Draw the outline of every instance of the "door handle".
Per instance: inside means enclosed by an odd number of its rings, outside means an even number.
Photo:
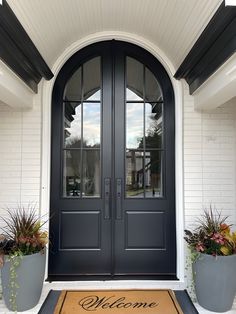
[[[116,219],[119,220],[117,219],[122,219],[122,179],[118,178],[117,180],[116,178]]]
[[[105,178],[105,198],[104,215],[104,219],[110,219],[110,178]]]

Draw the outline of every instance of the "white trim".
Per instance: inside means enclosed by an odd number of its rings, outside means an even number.
[[[225,0],[225,6],[236,6],[236,0]]]
[[[173,65],[159,48],[149,41],[144,38],[134,34],[118,32],[103,32],[90,35],[80,40],[68,47],[55,63],[52,70],[55,75],[51,81],[44,81],[41,92],[42,100],[42,174],[41,201],[42,215],[49,217],[50,171],[50,149],[51,141],[50,137],[51,123],[51,99],[54,82],[61,68],[65,63],[75,52],[88,45],[96,42],[113,39],[126,41],[142,47],[151,53],[162,63],[170,77],[172,82],[175,96],[175,104],[176,114],[175,118],[176,124],[176,227],[177,249],[177,271],[178,281],[129,281],[127,285],[131,285],[134,283],[140,287],[164,287],[168,287],[176,289],[181,289],[185,288],[184,273],[185,258],[184,257],[184,242],[183,238],[184,220],[183,184],[183,113],[183,97],[182,82],[177,81],[173,77],[175,70]],[[106,285],[111,285],[116,288],[122,285],[118,281],[113,282],[109,281]],[[126,283],[122,281],[123,287],[126,287]]]
[[[193,95],[194,97],[194,107],[196,111],[202,111],[200,110],[207,111],[212,110],[229,101],[236,96],[236,53],[234,53],[215,73],[211,75],[205,83],[196,90]]]
[[[135,44],[141,47],[150,52],[160,61],[167,71],[170,76],[174,75],[176,70],[174,66],[166,56],[163,51],[154,44],[146,39],[138,35],[124,32],[112,31],[108,31],[104,32],[100,32],[89,35],[75,42],[65,49],[61,56],[57,59],[52,68],[52,71],[55,75],[54,80],[60,69],[71,56],[76,52],[84,47],[96,42],[115,39],[117,40],[121,40]]]
[[[184,226],[184,174],[183,151],[183,92],[184,94],[182,81],[177,81],[172,79],[172,82],[175,94],[175,157],[175,179],[176,201],[176,229],[177,251],[177,275],[181,283],[183,283],[184,289],[185,265]]]
[[[107,281],[76,281],[72,282],[72,281],[55,282],[51,285],[51,289],[64,289],[77,289],[86,290],[113,289],[138,289],[136,288],[143,289],[165,289],[182,290],[183,288],[180,282],[176,281],[168,281],[160,280],[162,281],[146,280],[141,280],[143,281],[137,280],[111,280]]]
[[[33,105],[34,94],[32,90],[9,68],[5,63],[0,60],[0,101],[8,105],[16,110],[26,110],[32,109]]]

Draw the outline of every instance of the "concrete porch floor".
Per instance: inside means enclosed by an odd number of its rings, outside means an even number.
[[[51,289],[59,290],[64,289],[82,289],[80,290],[87,289],[98,289],[98,285],[99,285],[99,289],[109,289],[109,287],[106,283],[105,288],[101,287],[100,281],[99,283],[93,282],[58,282],[48,283],[48,282],[44,284],[44,285],[41,297],[39,302],[37,306],[32,309],[27,311],[21,312],[19,313],[26,314],[37,314],[48,293]],[[3,314],[10,314],[14,313],[14,312],[7,310],[3,301],[4,300],[0,300],[0,313]],[[199,314],[212,314],[216,312],[214,312],[208,311],[204,309],[197,304],[195,304],[196,307],[199,312]],[[231,314],[236,314],[236,303],[234,303],[232,310],[224,313]],[[116,288],[117,289],[121,289],[120,287]],[[113,289],[115,289],[114,286]],[[125,287],[122,288],[125,289]],[[184,313],[187,314],[189,313]]]

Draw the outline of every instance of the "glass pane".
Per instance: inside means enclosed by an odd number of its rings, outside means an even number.
[[[86,147],[100,147],[100,103],[83,103],[83,146]]]
[[[100,57],[97,57],[90,60],[84,64],[83,69],[83,99],[86,100],[100,100],[101,94],[100,90],[101,88],[101,80]]]
[[[126,197],[139,198],[143,198],[144,196],[144,177],[143,172],[144,174],[143,168],[144,154],[145,153],[137,151],[131,150],[126,152]]]
[[[142,103],[127,103],[126,106],[126,148],[142,148],[143,146],[144,124],[144,104]]]
[[[146,197],[160,197],[163,195],[162,178],[162,153],[159,151],[151,150],[145,152],[145,177],[146,193]]]
[[[81,192],[81,161],[81,151],[79,150],[67,150],[65,151],[64,152],[64,159],[63,190],[63,196],[66,197],[79,197]]]
[[[161,88],[158,82],[152,72],[147,68],[145,68],[145,90],[146,88],[145,95],[145,100],[148,102],[152,102],[163,101],[163,97]]]
[[[100,171],[101,173],[100,166],[100,150],[84,150],[83,153],[83,195],[85,196],[92,197],[96,197],[100,196]]]
[[[144,84],[143,79],[144,75],[143,74],[144,68],[143,64],[142,64],[136,60],[130,57],[126,57],[126,76],[127,74],[126,81],[126,100],[129,101],[142,101],[143,99],[143,88]]]
[[[146,103],[145,106],[145,136],[146,148],[161,148],[162,146],[162,124],[163,126],[162,120],[163,122],[162,115],[162,104],[158,103]]]
[[[72,103],[66,102],[68,103],[64,103],[64,143],[65,147],[70,148],[80,148],[81,146],[81,103]]]
[[[80,101],[82,96],[81,91],[82,72],[80,67],[71,77],[66,85],[64,92],[64,100],[69,101]]]

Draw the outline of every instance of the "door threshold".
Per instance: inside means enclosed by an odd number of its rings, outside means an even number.
[[[161,280],[165,281],[174,280],[178,281],[178,279],[175,274],[171,274],[151,275],[121,275],[123,274],[115,275],[109,275],[103,274],[105,275],[49,275],[46,281],[52,282],[55,281],[103,281],[132,280],[142,280],[140,281],[147,280],[157,280],[157,281]]]
[[[182,290],[186,288],[185,282],[180,280],[96,280],[78,281],[74,280],[66,281],[53,281],[55,280],[48,281],[48,278],[46,283],[45,281],[45,285],[51,289],[79,289],[86,290],[115,289],[145,289],[163,289]]]

